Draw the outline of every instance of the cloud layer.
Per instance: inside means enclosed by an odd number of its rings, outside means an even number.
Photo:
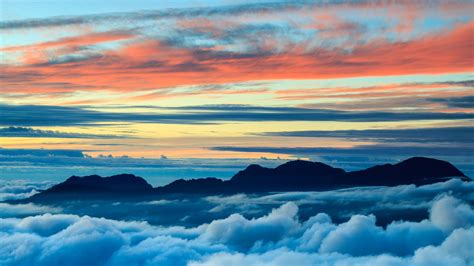
[[[234,121],[245,122],[292,121],[324,121],[357,122],[404,121],[425,120],[461,120],[472,119],[474,115],[467,112],[452,113],[432,112],[359,112],[293,107],[279,107],[243,105],[213,105],[160,108],[171,112],[135,112],[131,113],[99,111],[86,108],[76,107],[37,105],[9,105],[0,103],[0,111],[5,115],[0,117],[0,125],[9,126],[67,126],[90,125],[100,126],[102,124],[115,122],[126,123],[198,124],[209,124],[222,123]]]
[[[474,257],[471,252],[474,238],[474,210],[467,204],[451,196],[446,195],[437,199],[431,206],[429,219],[418,222],[394,222],[383,228],[376,225],[376,217],[372,215],[354,215],[346,222],[339,224],[332,223],[330,215],[319,213],[302,222],[297,218],[298,206],[291,202],[282,205],[264,216],[248,219],[239,214],[233,214],[226,218],[192,228],[176,227],[155,227],[143,222],[127,222],[82,216],[58,214],[47,214],[22,218],[12,218],[0,219],[0,264],[5,265],[49,265],[53,264],[90,265],[198,265],[284,265],[297,263],[301,265],[312,265],[324,262],[331,264],[349,265],[353,264],[368,265],[467,265],[474,263]]]
[[[13,137],[46,138],[71,138],[94,139],[117,139],[127,137],[125,136],[98,134],[71,133],[67,132],[56,131],[48,130],[43,130],[26,127],[21,127],[12,126],[8,127],[0,128],[0,137]]]
[[[14,42],[0,50],[5,56],[3,87],[10,92],[42,93],[55,93],[54,84],[62,83],[61,92],[73,92],[81,89],[126,91],[156,89],[174,86],[261,80],[326,78],[342,77],[469,72],[473,68],[468,56],[472,49],[472,17],[468,11],[473,5],[466,1],[418,3],[404,2],[395,4],[364,1],[353,1],[318,2],[266,3],[180,9],[154,10],[134,12],[6,21],[0,22],[0,31],[13,36],[11,40],[19,39],[20,44]],[[16,36],[26,31],[41,33],[53,29],[59,37],[51,39],[45,37],[32,39],[33,44],[25,44]],[[365,14],[369,9],[375,18],[369,20]],[[93,32],[80,30],[84,27],[90,28]],[[22,85],[18,87],[18,80],[22,81]]]
[[[265,133],[264,135],[271,136],[301,137],[316,138],[343,138],[358,141],[398,142],[396,143],[405,142],[440,143],[457,143],[470,144],[474,143],[474,127],[434,127],[430,128],[393,129],[374,129],[362,130],[312,131],[294,131],[272,132]]]

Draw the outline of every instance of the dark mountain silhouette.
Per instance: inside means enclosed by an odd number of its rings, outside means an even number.
[[[360,185],[364,186],[379,185],[394,186],[402,184],[410,184],[421,185],[439,182],[448,180],[451,177],[459,177],[465,181],[472,181],[450,163],[445,161],[430,158],[418,157],[414,157],[403,161],[394,165],[390,164],[375,166],[364,170],[358,171],[350,172],[344,177],[343,182],[349,185]]]
[[[108,177],[102,177],[97,175],[83,176],[85,177],[72,176],[65,181],[50,188],[40,193],[33,196],[39,199],[51,197],[61,197],[86,198],[90,197],[99,198],[106,198],[115,197],[116,195],[125,196],[129,196],[149,194],[153,193],[153,187],[143,178],[130,174],[121,174]]]
[[[285,163],[275,168],[265,168],[258,165],[250,165],[244,170],[237,172],[228,183],[235,191],[249,192],[292,190],[306,190],[332,186],[338,183],[338,179],[344,176],[347,173],[341,169],[332,167],[323,163],[298,160]]]
[[[81,198],[96,197],[108,198],[112,197],[147,196],[152,196],[172,194],[210,194],[249,193],[280,191],[298,191],[321,190],[345,187],[364,186],[393,186],[405,184],[422,185],[445,181],[451,178],[458,178],[464,181],[473,181],[447,161],[421,157],[414,157],[393,165],[389,164],[375,166],[364,170],[349,172],[322,163],[298,160],[285,163],[275,168],[267,168],[254,164],[239,172],[227,181],[215,178],[192,179],[188,180],[180,179],[161,187],[153,188],[143,178],[127,174],[117,175],[105,178],[95,175],[83,177],[73,176],[61,183],[33,196],[30,200],[67,197],[77,197]]]
[[[217,178],[207,177],[209,178],[192,179],[188,180],[180,179],[174,181],[162,187],[158,187],[154,189],[156,193],[165,194],[177,193],[182,194],[214,194],[225,193],[227,190],[227,182]]]

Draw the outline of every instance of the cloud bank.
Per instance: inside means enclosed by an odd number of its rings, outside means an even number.
[[[177,112],[169,113],[145,112],[133,113],[98,111],[80,107],[53,106],[41,105],[18,105],[0,104],[0,111],[5,115],[0,117],[0,125],[9,126],[64,126],[93,125],[98,126],[113,122],[130,123],[152,123],[175,124],[217,124],[231,121],[248,122],[277,121],[325,121],[358,122],[401,121],[426,120],[440,120],[444,119],[457,120],[473,119],[474,115],[470,113],[414,112],[358,112],[323,109],[317,109],[294,107],[270,107],[246,105],[212,105],[177,107],[162,108],[162,110],[172,110]]]
[[[404,157],[416,155],[417,156],[435,157],[450,156],[464,156],[469,157],[473,155],[473,151],[470,149],[463,146],[418,146],[403,144],[403,143],[399,146],[382,144],[366,145],[361,145],[348,148],[316,147],[309,147],[305,146],[301,147],[277,147],[255,146],[221,146],[211,147],[210,150],[219,151],[239,152],[258,153],[264,152],[266,153],[285,154],[292,155],[296,157],[317,156],[326,156],[330,155],[343,157],[346,156],[351,156],[360,157],[361,155],[367,157],[368,155],[377,156],[399,156]]]
[[[23,181],[16,180],[12,181],[0,181],[0,201],[20,199],[26,198],[31,196],[37,193],[41,190],[47,189],[53,185],[53,183],[46,181],[41,182]]]
[[[155,227],[143,222],[127,222],[84,216],[57,214],[47,214],[22,218],[12,218],[0,219],[0,265],[56,265],[60,264],[77,265],[264,265],[313,265],[317,264],[342,265],[473,265],[474,257],[471,251],[474,244],[474,211],[471,206],[452,196],[444,195],[432,203],[429,218],[419,222],[393,222],[385,228],[376,225],[376,217],[372,215],[354,215],[346,222],[339,224],[332,222],[331,217],[324,213],[318,213],[302,223],[298,218],[299,207],[294,203],[289,202],[273,210],[267,215],[250,219],[237,214],[195,227]]]
[[[355,130],[316,131],[294,131],[272,132],[268,132],[262,135],[271,136],[299,137],[318,138],[342,138],[357,141],[400,142],[446,143],[461,143],[470,144],[474,142],[474,127],[469,127],[443,127],[421,128],[397,129],[377,129]]]
[[[74,138],[97,139],[108,139],[123,138],[127,136],[110,135],[90,134],[65,132],[48,130],[43,130],[26,127],[19,127],[11,126],[9,127],[0,128],[0,137],[26,137],[33,138],[31,137],[46,138]]]

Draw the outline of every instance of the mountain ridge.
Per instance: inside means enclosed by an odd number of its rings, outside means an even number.
[[[333,167],[323,163],[300,160],[290,161],[273,168],[268,168],[253,164],[238,172],[229,180],[224,180],[212,177],[196,179],[178,179],[166,185],[153,188],[145,179],[131,174],[123,174],[106,177],[95,175],[81,177],[73,176],[62,182],[29,198],[33,200],[42,199],[50,197],[59,198],[65,196],[73,198],[102,197],[119,197],[150,196],[172,194],[218,194],[241,193],[259,193],[283,191],[300,191],[323,190],[345,187],[368,186],[391,186],[411,184],[422,185],[445,181],[454,178],[459,178],[464,181],[473,181],[449,162],[431,158],[419,157],[413,157],[395,164],[378,165],[362,170],[347,172],[342,169]]]

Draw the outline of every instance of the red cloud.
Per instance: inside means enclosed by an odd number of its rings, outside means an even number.
[[[101,56],[72,62],[56,64],[45,61],[40,65],[2,66],[3,72],[0,84],[4,91],[18,91],[18,81],[21,81],[24,92],[42,92],[39,88],[51,83],[68,83],[93,89],[109,89],[125,91],[142,90],[185,85],[283,79],[308,79],[415,74],[435,74],[473,71],[474,31],[474,22],[459,26],[451,31],[425,37],[408,42],[376,42],[356,47],[351,51],[332,49],[314,49],[309,52],[303,47],[297,47],[278,54],[263,52],[252,54],[231,53],[217,49],[195,50],[171,46],[155,40],[147,40],[132,44],[117,51],[108,51]],[[82,40],[62,40],[61,43],[67,47],[109,39],[97,36]],[[39,45],[40,47],[58,45],[53,43]],[[44,84],[39,86],[33,84]]]
[[[78,46],[91,45],[104,42],[119,41],[117,40],[129,39],[134,37],[134,35],[128,33],[114,32],[105,32],[103,33],[94,33],[78,36],[62,38],[54,41],[47,42],[30,45],[13,46],[2,48],[0,48],[0,51],[5,52],[13,52],[29,50],[40,50],[53,47],[70,46]]]

